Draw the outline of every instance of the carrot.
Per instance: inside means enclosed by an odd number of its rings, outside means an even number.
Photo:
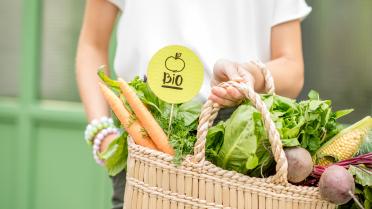
[[[129,112],[125,107],[120,99],[107,87],[101,83],[99,83],[101,92],[103,93],[104,97],[117,117],[128,133],[133,139],[135,143],[148,148],[156,149],[156,147],[151,139],[147,134],[141,125]]]
[[[168,144],[168,138],[160,126],[146,107],[141,101],[138,97],[133,89],[131,89],[127,82],[119,78],[119,84],[123,94],[126,100],[129,104],[132,109],[140,122],[143,126],[155,144],[158,149],[162,151],[171,155],[174,155],[174,151],[172,147]]]

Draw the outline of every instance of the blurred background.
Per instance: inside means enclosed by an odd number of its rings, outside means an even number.
[[[104,170],[95,164],[91,155],[91,148],[83,141],[83,133],[86,123],[84,113],[80,103],[75,80],[75,53],[84,7],[84,0],[50,0],[46,1],[34,0],[15,0],[9,1],[1,0],[0,5],[0,147],[0,163],[0,208],[27,209],[59,209],[72,208],[87,209],[110,208],[111,184]],[[299,99],[305,99],[310,88],[319,91],[322,98],[333,100],[334,109],[355,108],[354,112],[342,122],[349,123],[354,122],[364,116],[372,114],[372,0],[330,0],[326,1],[306,0],[313,10],[309,17],[303,21],[303,42],[306,77],[305,86]],[[113,38],[110,56],[112,61],[115,44],[115,35]]]

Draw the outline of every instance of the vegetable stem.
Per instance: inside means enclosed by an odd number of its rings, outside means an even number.
[[[363,206],[352,192],[349,190],[348,192],[349,194],[358,206],[360,209],[365,209]]]

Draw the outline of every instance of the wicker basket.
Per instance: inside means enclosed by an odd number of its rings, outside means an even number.
[[[245,94],[262,114],[265,127],[268,133],[275,161],[277,162],[275,175],[268,178],[254,178],[232,171],[222,169],[205,160],[205,140],[208,128],[212,125],[219,109],[217,105],[208,100],[203,107],[199,122],[197,138],[193,156],[188,156],[179,167],[172,163],[173,156],[137,145],[129,137],[128,146],[129,151],[127,169],[127,176],[124,201],[124,209],[161,209],[212,208],[265,209],[334,209],[335,205],[321,199],[319,192],[317,187],[295,186],[287,182],[287,162],[278,133],[266,107],[259,97],[249,85],[232,82],[222,83],[223,87],[233,86]]]

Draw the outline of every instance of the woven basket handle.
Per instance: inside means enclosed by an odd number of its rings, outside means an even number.
[[[273,183],[287,183],[287,169],[288,165],[286,157],[283,149],[282,144],[279,133],[276,129],[275,125],[270,116],[270,113],[267,108],[263,101],[261,100],[260,95],[256,93],[250,85],[246,83],[239,83],[232,81],[228,81],[230,82],[221,83],[220,86],[225,88],[229,87],[233,87],[240,91],[246,98],[250,100],[255,107],[262,115],[263,119],[263,123],[269,137],[270,142],[273,155],[276,162],[276,174],[272,178]],[[205,159],[205,145],[208,128],[212,126],[213,122],[217,115],[220,108],[218,104],[208,100],[204,105],[201,111],[201,114],[199,118],[199,122],[197,136],[197,140],[195,144],[193,161],[196,163],[202,163]]]

